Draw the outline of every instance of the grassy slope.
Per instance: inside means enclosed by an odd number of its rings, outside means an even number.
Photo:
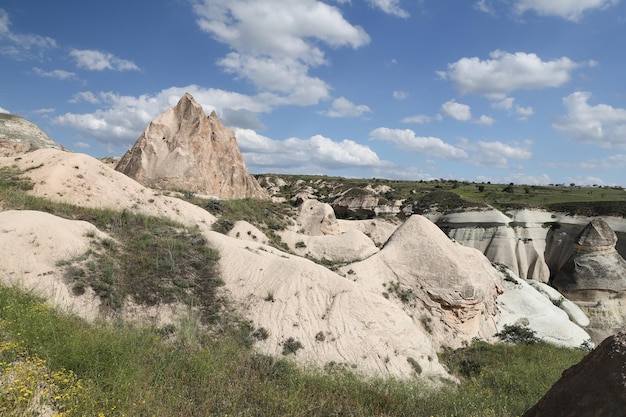
[[[344,369],[314,370],[298,369],[288,362],[254,354],[247,326],[233,327],[217,336],[199,332],[193,316],[172,327],[162,329],[133,327],[120,323],[90,325],[75,317],[62,316],[36,299],[13,288],[0,288],[0,382],[0,415],[22,415],[39,386],[48,389],[44,402],[55,404],[68,415],[141,416],[273,415],[278,416],[416,416],[511,416],[520,414],[534,403],[560,375],[563,370],[580,359],[582,352],[541,345],[533,346],[477,345],[442,356],[453,370],[466,378],[459,388],[447,386],[440,390],[427,389],[419,380],[361,379]],[[0,197],[4,208],[42,210],[66,217],[87,219],[118,238],[122,246],[100,241],[101,248],[85,260],[71,260],[67,266],[72,280],[96,286],[109,264],[118,279],[103,283],[149,304],[156,301],[153,297],[195,295],[186,288],[205,287],[189,278],[190,268],[198,267],[197,258],[176,257],[165,264],[167,274],[158,269],[144,277],[135,294],[126,284],[115,288],[119,282],[132,282],[137,270],[124,265],[138,256],[162,266],[161,258],[154,256],[155,249],[168,248],[168,253],[181,254],[206,246],[198,243],[184,250],[175,249],[180,240],[195,242],[194,232],[163,220],[107,211],[91,211],[30,197],[24,193],[31,185],[12,170],[0,170]],[[210,274],[211,282],[219,282],[219,277]],[[208,261],[216,262],[215,254],[209,254]],[[460,364],[473,364],[470,372]],[[201,271],[192,271],[191,276],[202,275]],[[168,276],[163,283],[157,278],[162,275]],[[116,297],[110,297],[114,308]],[[20,364],[35,364],[29,368]]]

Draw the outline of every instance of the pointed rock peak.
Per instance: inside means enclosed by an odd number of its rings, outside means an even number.
[[[599,218],[592,220],[580,233],[577,237],[576,241],[579,246],[591,248],[604,247],[615,247],[617,240],[616,234],[608,224],[603,220]]]
[[[132,148],[122,157],[116,169],[146,186],[187,191],[224,199],[255,198],[268,199],[267,195],[247,170],[233,131],[223,126],[217,117],[207,118],[202,106],[196,102],[190,94],[186,93],[175,106],[153,120]]]
[[[202,118],[206,117],[206,116],[202,107],[199,103],[197,103],[191,94],[185,93],[178,102],[174,109],[175,112],[181,119],[188,120],[195,118]]]

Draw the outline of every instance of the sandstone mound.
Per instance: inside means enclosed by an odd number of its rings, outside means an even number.
[[[103,238],[108,237],[90,223],[63,219],[49,214],[37,211],[11,211],[0,212],[0,251],[3,255],[3,260],[0,264],[0,284],[5,285],[16,285],[48,300],[63,310],[79,315],[84,318],[94,320],[99,314],[99,299],[88,292],[82,297],[75,297],[64,281],[63,273],[57,265],[58,262],[80,256],[91,247],[89,235],[95,238]]]
[[[497,313],[496,300],[501,291],[500,276],[483,254],[472,248],[468,248],[452,241],[434,224],[422,216],[413,215],[397,229],[380,252],[363,261],[345,266],[342,271],[348,277],[377,294],[382,294],[392,300],[410,314],[417,325],[421,326],[430,334],[435,344],[439,345],[457,346],[476,337],[491,339],[496,332],[495,317]]]
[[[38,127],[20,116],[10,114],[0,113],[0,157],[16,156],[39,149],[52,148],[61,150],[65,150],[65,148],[51,139]]]
[[[209,228],[216,220],[214,216],[199,207],[179,199],[166,196],[145,187],[130,178],[92,157],[84,154],[65,152],[54,149],[43,149],[26,154],[19,158],[0,158],[0,166],[14,166],[23,171],[27,171],[24,175],[28,176],[34,184],[34,188],[29,193],[36,196],[85,207],[102,208],[112,208],[118,210],[126,210],[150,215],[167,217],[184,224]]]
[[[615,248],[617,241],[616,234],[604,220],[598,218],[591,221],[578,236],[572,254],[566,263],[553,280],[553,285],[563,293],[570,295],[580,292],[592,291],[613,292],[621,292],[626,291],[626,262],[617,252]]]
[[[562,376],[544,396],[540,401],[522,416],[527,417],[623,417],[626,409],[626,333],[622,332],[608,338],[576,365],[564,372]]]
[[[285,345],[290,339],[303,345],[293,356],[299,363],[321,366],[329,365],[346,366],[358,373],[407,377],[417,373],[424,377],[450,377],[437,359],[436,346],[431,342],[429,333],[394,301],[384,298],[380,292],[374,293],[318,264],[294,255],[289,255],[264,245],[251,245],[249,241],[236,240],[214,232],[210,232],[206,235],[221,253],[220,265],[227,290],[243,312],[254,324],[267,330],[268,338],[256,345],[262,352],[273,355],[281,355]]]
[[[247,171],[233,131],[223,126],[214,111],[208,118],[201,107],[190,94],[185,94],[176,105],[152,121],[148,127],[135,144],[122,158],[115,169],[147,186],[173,190],[183,190],[224,199],[254,198],[267,199],[267,195],[252,176]]]
[[[298,230],[302,234],[314,236],[323,235],[338,235],[340,232],[340,227],[332,207],[328,204],[322,203],[312,199],[305,199],[299,207],[297,222]]]

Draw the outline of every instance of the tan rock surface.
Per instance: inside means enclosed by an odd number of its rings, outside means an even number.
[[[496,299],[501,292],[500,277],[487,258],[480,252],[452,241],[434,224],[422,216],[413,215],[397,229],[380,252],[363,261],[347,265],[341,269],[346,276],[377,294],[384,293],[412,316],[415,323],[427,329],[436,345],[458,346],[476,337],[490,340],[497,331],[495,320],[497,314]]]
[[[38,127],[20,116],[2,113],[0,113],[0,157],[16,156],[39,149],[51,148],[64,150],[63,146],[52,140]]]
[[[174,108],[170,109],[152,121],[133,147],[123,156],[115,169],[147,186],[173,190],[183,190],[224,199],[255,198],[265,199],[270,198],[248,172],[238,147],[234,132],[224,126],[214,112],[207,118],[202,108],[189,94],[185,94]]]

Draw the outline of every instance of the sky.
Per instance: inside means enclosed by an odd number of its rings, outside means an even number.
[[[209,115],[214,110],[225,125],[233,129],[250,173],[320,174],[333,176],[411,180],[450,179],[494,183],[626,186],[626,0],[116,0],[98,1],[0,0],[0,112],[20,114],[68,149],[98,157],[124,155],[153,119],[175,104],[188,91]]]

